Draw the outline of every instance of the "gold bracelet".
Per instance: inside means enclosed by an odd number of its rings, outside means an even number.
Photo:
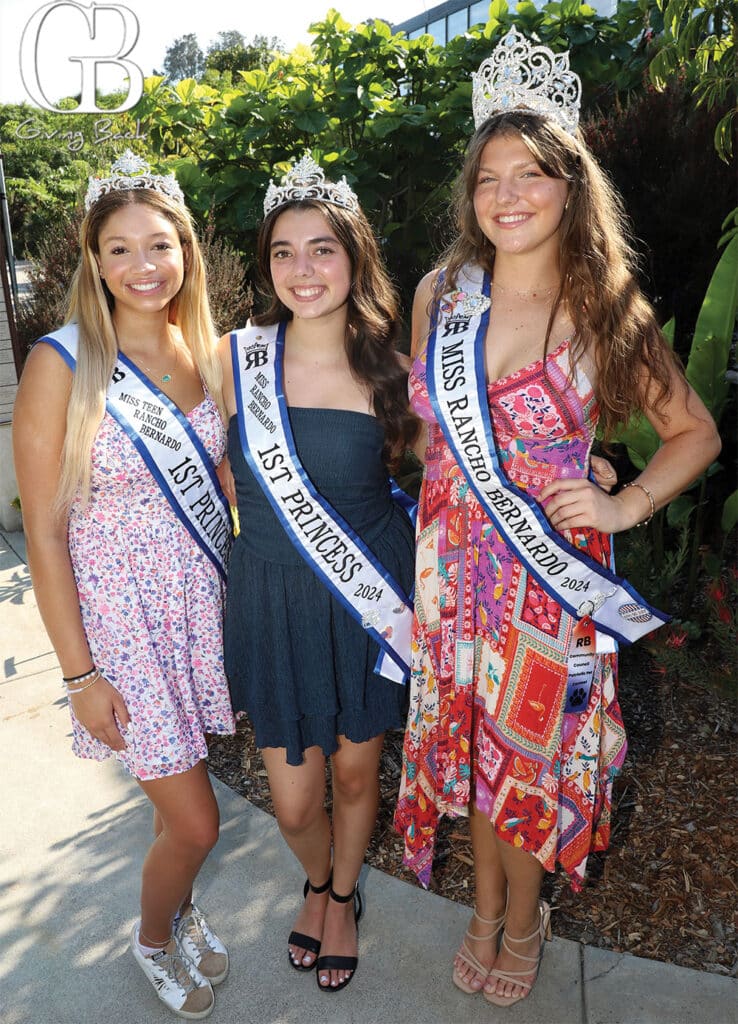
[[[647,518],[634,524],[636,527],[645,526],[651,521],[656,511],[654,498],[653,495],[649,489],[640,483],[634,481],[622,485],[621,490],[631,487],[637,487],[642,490],[649,500],[650,506],[650,513]]]

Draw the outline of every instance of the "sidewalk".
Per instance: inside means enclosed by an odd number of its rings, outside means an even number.
[[[111,760],[101,765],[76,759],[69,750],[69,724],[57,663],[37,613],[20,534],[0,535],[0,647],[4,672],[0,681],[3,763],[0,855],[0,1023],[7,1024],[172,1024],[176,1020],[157,999],[127,949],[128,934],[136,915],[140,867],[150,832],[150,813],[138,788]],[[363,877],[366,911],[360,925],[360,966],[351,987],[333,997],[318,993],[314,974],[297,974],[287,964],[286,939],[301,897],[303,879],[278,832],[275,821],[216,780],[222,819],[221,840],[202,871],[196,896],[230,946],[231,974],[217,990],[213,1024],[458,1024],[507,1020],[516,1024],[728,1024],[738,1021],[737,980],[592,948],[556,937],[548,945],[533,995],[508,1011],[456,991],[450,980],[452,958],[468,922],[468,909],[368,868]]]

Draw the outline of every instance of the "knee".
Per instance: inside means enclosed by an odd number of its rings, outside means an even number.
[[[323,804],[311,801],[303,803],[295,803],[275,808],[278,825],[285,838],[297,837],[312,827],[323,812]]]
[[[333,787],[334,797],[345,803],[354,803],[370,797],[377,797],[379,789],[379,782],[376,776],[361,770],[334,769],[333,778]]]
[[[183,843],[189,847],[193,852],[203,857],[207,856],[216,844],[219,836],[219,820],[217,815],[208,814],[192,819],[187,825],[186,833],[182,838]]]

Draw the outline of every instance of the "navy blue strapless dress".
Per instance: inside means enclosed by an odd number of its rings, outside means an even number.
[[[228,430],[228,450],[236,485],[241,532],[235,541],[230,558],[225,619],[225,662],[235,712],[248,711],[259,747],[286,747],[288,764],[301,765],[305,748],[320,746],[327,757],[338,749],[339,734],[354,742],[363,742],[391,728],[405,727],[406,688],[374,673],[379,647],[330,594],[290,542],[243,456],[235,416]],[[392,501],[386,469],[382,461],[383,431],[375,417],[350,411],[293,407],[288,410],[297,452],[315,488],[351,526],[407,594],[413,585],[414,530],[406,514]]]

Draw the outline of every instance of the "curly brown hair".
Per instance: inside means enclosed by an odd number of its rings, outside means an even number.
[[[349,365],[354,378],[369,387],[375,413],[385,432],[384,459],[391,472],[396,470],[406,450],[414,441],[418,431],[418,420],[409,407],[407,383],[408,372],[400,361],[396,348],[400,325],[399,305],[396,292],[383,265],[378,244],[367,218],[361,210],[353,211],[332,204],[311,200],[300,200],[286,203],[271,212],[261,224],[257,241],[257,257],[261,288],[269,302],[268,309],[252,318],[255,324],[266,325],[292,319],[292,313],[276,296],[270,272],[270,248],[273,229],[278,217],[288,209],[316,209],[325,219],[350,258],[352,273],[352,283],[347,303],[348,311],[345,345]]]
[[[447,250],[441,264],[446,270],[444,282],[436,285],[444,291],[454,287],[462,266],[472,262],[492,274],[496,249],[479,228],[473,205],[481,158],[486,144],[496,136],[519,135],[545,174],[568,183],[568,197],[560,228],[560,288],[553,305],[544,344],[545,357],[556,312],[563,304],[577,329],[572,358],[576,361],[585,352],[592,354],[597,371],[596,389],[604,438],[611,437],[616,427],[644,405],[647,393],[657,412],[672,397],[672,367],[680,364],[666,342],[651,307],[636,279],[636,256],[628,238],[627,219],[621,199],[580,136],[571,136],[553,121],[529,111],[517,110],[495,115],[478,128],[468,146],[463,167],[454,189],[454,212],[458,235]]]

